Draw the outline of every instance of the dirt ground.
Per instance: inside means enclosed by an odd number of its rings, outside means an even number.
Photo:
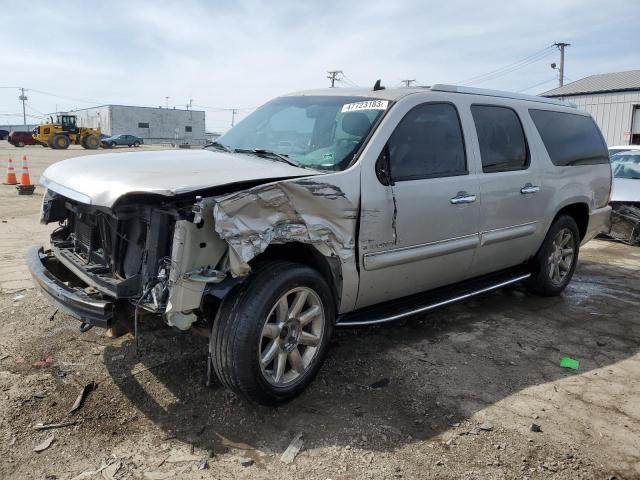
[[[488,478],[631,479],[640,477],[640,249],[598,239],[582,249],[577,273],[565,294],[556,298],[537,298],[516,287],[475,298],[395,325],[339,330],[320,375],[302,396],[284,407],[272,409],[249,405],[218,385],[204,386],[206,339],[144,324],[137,353],[130,334],[113,341],[97,328],[81,334],[76,320],[54,310],[31,285],[22,265],[24,250],[31,244],[45,241],[48,229],[37,224],[42,189],[34,197],[18,197],[13,186],[0,186],[0,479],[183,479],[296,478],[315,479],[406,478],[483,479]],[[88,153],[82,150],[52,151],[37,147],[16,149],[0,141],[0,161],[28,154],[34,180],[47,164],[70,156]],[[280,457],[297,434],[302,434],[303,448],[291,464],[284,463]],[[82,387],[94,381],[97,385],[74,415],[69,412]],[[579,370],[562,369],[558,364],[565,355],[580,361]],[[54,422],[72,425],[44,431],[36,430],[36,424]],[[52,438],[52,444],[38,454],[33,448]]]

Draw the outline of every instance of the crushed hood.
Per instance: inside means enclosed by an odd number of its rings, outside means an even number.
[[[46,169],[39,181],[43,186],[60,194],[83,203],[107,207],[112,207],[119,198],[129,193],[146,193],[171,196],[229,184],[259,180],[271,181],[277,179],[319,175],[317,171],[295,167],[286,163],[251,155],[205,150],[170,150],[166,151],[111,153],[78,157],[55,163]]]
[[[613,185],[611,197],[611,202],[640,202],[640,179],[622,178],[613,178]]]

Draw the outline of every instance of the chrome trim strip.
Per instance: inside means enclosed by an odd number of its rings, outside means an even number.
[[[385,323],[397,320],[408,316],[427,311],[475,296],[484,293],[515,283],[530,277],[531,273],[528,273],[500,283],[475,291],[433,304],[424,306],[419,308],[381,319],[361,322],[337,322],[335,326],[348,326],[371,325]]]
[[[534,221],[522,224],[481,232],[480,237],[480,246],[488,245],[500,242],[523,237],[534,234],[536,230],[537,222]]]
[[[434,257],[476,248],[480,241],[479,233],[423,244],[416,245],[378,252],[364,254],[363,259],[364,269],[368,271],[376,270],[382,268],[418,261]]]

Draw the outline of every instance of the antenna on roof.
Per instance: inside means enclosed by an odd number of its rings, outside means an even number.
[[[385,87],[381,85],[381,81],[379,78],[375,83],[373,88],[373,92],[374,91],[384,90],[385,88]]]

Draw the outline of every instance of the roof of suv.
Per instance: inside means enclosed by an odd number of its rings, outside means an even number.
[[[299,95],[318,96],[324,95],[337,96],[360,96],[394,101],[411,94],[432,91],[479,95],[524,100],[561,106],[576,108],[574,104],[564,101],[543,97],[510,92],[443,84],[436,84],[432,86],[426,86],[402,88],[386,88],[379,90],[375,90],[367,88],[328,88],[293,92],[285,96]]]

